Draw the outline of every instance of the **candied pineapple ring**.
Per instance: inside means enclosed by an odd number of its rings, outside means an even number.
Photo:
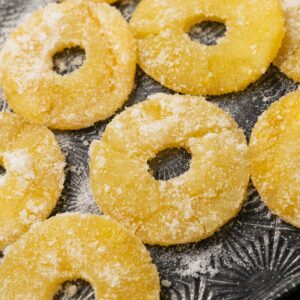
[[[128,232],[118,224],[102,216],[98,216],[74,214],[64,214],[49,219],[35,225],[13,245],[8,249],[0,266],[0,287],[1,299],[32,299],[40,300],[52,299],[62,283],[68,280],[84,279],[92,285],[97,299],[142,299],[159,300],[159,278],[156,268],[151,262],[151,257],[142,243],[132,234]]]
[[[289,77],[294,80],[300,82],[300,46],[299,48],[300,40],[300,25],[299,27],[300,19],[300,2],[295,1],[280,0],[283,10],[284,14],[286,23],[286,35],[283,41],[283,43],[278,55],[274,61],[274,64],[284,73]]]
[[[35,222],[45,219],[52,211],[60,195],[63,186],[65,161],[55,138],[51,131],[43,126],[32,125],[24,123],[18,116],[12,113],[4,112],[0,112],[0,166],[4,166],[6,173],[0,179],[0,250],[2,250],[21,236]]]
[[[253,130],[250,143],[251,173],[253,182],[263,200],[270,210],[288,223],[300,228],[300,166],[299,155],[300,147],[299,143],[300,135],[299,129],[300,119],[300,90],[284,97],[279,101],[274,103],[259,119]]]
[[[133,230],[142,241],[149,244],[167,245],[194,242],[205,238],[211,235],[233,217],[237,214],[241,207],[247,187],[249,176],[247,154],[247,147],[244,135],[235,122],[229,115],[214,105],[201,98],[184,96],[172,96],[164,94],[152,95],[149,100],[134,106],[121,113],[108,125],[104,134],[100,141],[93,141],[90,151],[90,161],[91,185],[94,196],[99,207],[104,213],[109,215]],[[173,147],[183,148],[191,154],[192,158],[189,170],[180,176],[167,181],[158,181],[150,174],[147,162],[156,156],[160,151]]]
[[[189,1],[183,0],[142,0],[138,5],[131,20],[131,26],[138,41],[138,62],[145,72],[165,86],[178,92],[196,95],[217,95],[242,90],[264,73],[278,52],[284,35],[284,20],[278,2],[273,0],[250,1],[246,0],[193,0]],[[226,24],[227,30],[225,37],[218,41],[216,46],[208,46],[192,41],[187,34],[191,26],[206,20],[219,21]]]
[[[90,1],[73,0],[59,4],[53,3],[37,11],[20,26],[11,36],[5,44],[1,54],[0,75],[0,82],[7,100],[12,109],[28,121],[59,129],[76,129],[89,126],[97,121],[109,118],[125,101],[133,88],[136,65],[136,45],[128,25],[117,10],[107,4],[97,4]],[[67,75],[62,76],[53,71],[52,57],[63,49],[78,46],[85,50],[86,58],[81,68]]]

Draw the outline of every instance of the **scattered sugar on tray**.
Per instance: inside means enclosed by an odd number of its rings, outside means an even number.
[[[1,30],[3,34],[4,35],[0,37],[0,48],[6,38],[17,26],[19,24],[25,21],[30,17],[31,13],[40,8],[53,1],[54,0],[35,0],[31,1],[27,1],[29,2],[24,5],[24,9],[22,11],[18,12],[18,15],[14,15],[11,17],[4,20],[3,21]]]
[[[170,288],[172,284],[171,281],[167,280],[168,279],[165,279],[161,280],[161,285],[168,288],[169,286]]]
[[[157,265],[164,266],[161,275],[163,279],[167,273],[167,279],[169,279],[169,274],[175,274],[184,277],[191,277],[196,278],[202,275],[214,276],[218,273],[221,268],[220,263],[227,259],[227,252],[224,247],[222,243],[212,245],[207,248],[199,248],[196,244],[188,247],[185,245],[176,246],[176,248],[170,249],[166,251],[162,254],[154,259]],[[230,265],[229,261],[228,263],[229,267]]]
[[[87,178],[85,178],[82,183],[82,184],[76,192],[76,198],[72,201],[74,201],[73,205],[72,210],[77,212],[86,213],[101,214],[93,198],[90,188],[89,183]]]
[[[262,101],[265,103],[270,101],[270,97],[267,96],[263,96]]]
[[[211,260],[216,257],[218,257],[224,253],[223,247],[222,243],[218,245],[215,245],[206,250],[203,250],[197,253],[193,254],[189,253],[183,254],[180,260],[180,264],[175,273],[184,276],[199,277],[200,274],[208,274],[212,277],[218,273],[218,262],[213,267],[211,264]]]
[[[69,165],[68,167],[67,165],[66,172],[71,172],[77,174],[75,175],[80,175],[82,171],[82,170],[79,166],[75,165]]]

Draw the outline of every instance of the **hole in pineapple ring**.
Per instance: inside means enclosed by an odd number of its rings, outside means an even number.
[[[219,40],[225,36],[227,29],[225,24],[221,22],[212,21],[208,20],[205,20],[190,27],[188,34],[192,41],[198,42],[202,44],[204,44],[208,46],[212,46],[217,45]]]
[[[160,180],[167,181],[179,176],[185,173],[189,170],[190,166],[190,162],[192,158],[192,156],[186,149],[182,148],[167,148],[157,153],[155,157],[149,160],[148,159],[149,172],[156,180]]]
[[[66,281],[60,285],[60,287],[58,291],[53,298],[53,300],[69,300],[84,299],[93,300],[95,299],[95,295],[94,291],[92,287],[87,281],[81,279],[77,279],[79,280]]]
[[[4,182],[4,177],[6,173],[6,169],[2,166],[0,164],[0,189],[1,187]]]
[[[6,173],[6,169],[0,165],[0,178],[4,176]]]
[[[52,58],[53,66],[53,71],[54,71],[58,74],[63,76],[71,73],[78,69],[83,65],[86,58],[86,54],[84,49],[83,49],[79,46],[74,46],[76,47],[65,48],[61,51],[58,52],[54,54]]]

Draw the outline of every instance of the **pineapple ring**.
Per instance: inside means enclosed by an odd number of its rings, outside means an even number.
[[[199,241],[211,235],[239,212],[243,202],[249,178],[247,154],[247,146],[243,132],[229,115],[214,105],[201,98],[175,95],[157,94],[152,96],[149,100],[131,107],[116,117],[107,127],[100,141],[94,141],[91,146],[90,153],[90,177],[92,190],[97,203],[101,210],[133,230],[142,241],[149,244],[169,245]],[[171,147],[183,148],[192,154],[192,158],[189,170],[180,176],[167,181],[155,180],[149,171],[147,161],[151,160],[158,152]]]
[[[52,132],[43,126],[32,125],[24,123],[17,115],[7,112],[0,112],[0,165],[6,169],[5,175],[0,178],[0,201],[1,205],[0,214],[0,251],[17,240],[33,223],[47,218],[55,206],[63,187],[65,161],[58,144]]]
[[[145,299],[154,300],[159,299],[159,277],[155,266],[151,262],[151,257],[143,244],[133,235],[116,223],[103,216],[98,216],[74,214],[62,214],[35,225],[13,245],[9,247],[0,266],[0,290],[2,299],[52,299],[62,283],[68,280],[74,280],[80,278],[87,280],[94,288],[96,299]]]
[[[277,1],[271,0],[252,1],[246,0],[194,0],[190,1],[182,0],[142,0],[138,5],[130,22],[135,36],[138,40],[138,56],[139,64],[145,72],[163,85],[177,92],[195,95],[216,95],[240,91],[259,78],[266,70],[278,52],[284,35],[284,21],[280,7]],[[219,40],[217,46],[208,46],[192,41],[186,33],[192,26],[206,20],[218,21],[226,23],[227,31],[225,37]]]
[[[251,174],[253,182],[264,202],[271,211],[287,222],[295,226],[300,228],[300,187],[300,163],[299,158],[300,144],[299,146],[300,133],[298,129],[300,122],[300,90],[284,97],[279,101],[272,104],[270,108],[259,118],[253,130],[250,142]]]
[[[289,77],[295,81],[300,82],[300,49],[299,45],[300,41],[300,29],[299,25],[300,21],[300,3],[285,0],[281,0],[281,3],[283,10],[286,22],[286,35],[283,41],[282,46],[275,60],[274,59],[274,64],[284,73]]]
[[[90,1],[75,0],[65,2],[61,4],[53,3],[37,11],[16,30],[5,44],[1,54],[0,83],[10,107],[23,118],[31,122],[58,129],[77,129],[89,126],[100,120],[110,117],[125,101],[133,88],[136,65],[136,44],[127,23],[116,9],[106,4],[96,4]],[[65,48],[79,46],[86,50],[86,59],[81,68],[68,75],[62,76],[53,71],[52,56]]]

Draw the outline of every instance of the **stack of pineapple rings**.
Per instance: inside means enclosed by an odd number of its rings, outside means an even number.
[[[250,174],[263,199],[273,212],[300,228],[299,151],[297,141],[300,137],[296,128],[300,123],[300,92],[291,94],[272,106],[259,120],[252,134],[249,151],[243,132],[228,114],[198,95],[219,95],[242,90],[261,76],[273,60],[290,77],[299,81],[300,71],[292,66],[298,57],[296,20],[300,19],[300,10],[291,13],[282,0],[288,30],[285,40],[284,18],[278,0],[141,0],[128,25],[116,9],[103,2],[112,3],[117,1],[85,0],[67,0],[51,4],[37,11],[13,32],[4,45],[0,54],[0,84],[7,102],[15,113],[0,113],[0,164],[6,168],[6,174],[0,178],[0,248],[6,252],[0,268],[0,292],[2,299],[49,299],[56,293],[61,283],[67,280],[83,278],[92,284],[97,298],[114,299],[159,299],[159,276],[143,243],[167,245],[195,242],[210,236],[238,213],[245,198]],[[46,220],[56,203],[62,190],[64,177],[64,158],[52,133],[46,128],[65,130],[85,128],[110,117],[125,103],[133,89],[136,63],[150,76],[172,90],[186,95],[154,94],[144,102],[127,109],[114,118],[99,141],[93,141],[90,150],[90,171],[92,192],[99,207],[108,217],[74,214],[64,214]],[[149,170],[148,162],[160,151],[172,147],[183,148],[192,155],[189,170],[178,177],[165,181],[155,179]],[[225,22],[227,30],[225,36],[214,46],[203,45],[191,40],[187,34],[191,27],[205,20]],[[82,68],[63,76],[54,72],[52,57],[67,47],[83,47],[86,56]]]

